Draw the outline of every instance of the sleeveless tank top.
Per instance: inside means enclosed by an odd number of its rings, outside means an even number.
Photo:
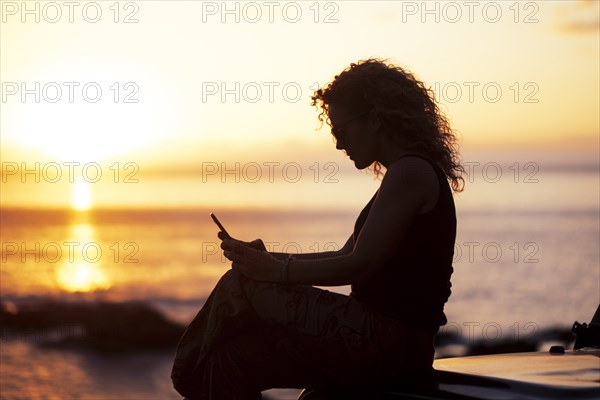
[[[440,186],[439,196],[436,204],[431,210],[414,218],[402,240],[398,241],[396,250],[379,271],[367,281],[353,284],[351,296],[368,305],[383,315],[397,319],[413,327],[435,334],[447,321],[443,308],[451,293],[450,277],[453,271],[452,264],[456,232],[456,215],[452,193],[445,174],[434,162],[423,156],[415,154],[409,154],[402,157],[411,156],[422,158],[430,163],[435,170]],[[353,235],[356,240],[377,195],[378,191],[361,212],[355,224]]]

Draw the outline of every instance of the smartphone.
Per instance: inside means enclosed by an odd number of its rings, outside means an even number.
[[[229,234],[220,222],[214,213],[210,213],[210,216],[218,227],[219,227],[220,231],[221,231],[230,238],[232,237]]]

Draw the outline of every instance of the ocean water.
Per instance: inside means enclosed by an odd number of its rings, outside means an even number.
[[[522,175],[517,178],[505,166],[505,179],[497,179],[497,175],[473,175],[464,192],[456,196],[458,231],[455,253],[452,295],[446,307],[449,324],[441,329],[460,333],[471,340],[488,339],[533,338],[541,330],[552,327],[569,328],[574,321],[589,321],[598,305],[600,294],[600,251],[599,168],[542,168],[526,181]],[[1,212],[2,258],[0,289],[3,302],[16,304],[49,298],[71,300],[148,301],[172,319],[184,324],[189,322],[221,275],[229,268],[218,247],[217,230],[207,214],[215,208],[155,209],[111,209],[82,212],[36,209],[3,208]],[[172,351],[146,353],[133,356],[118,356],[39,347],[34,341],[2,339],[0,386],[2,398],[179,398],[170,385],[169,375]],[[270,249],[277,251],[300,252],[323,251],[340,247],[351,233],[355,219],[374,191],[373,184],[359,194],[361,203],[357,207],[289,209],[225,209],[217,214],[232,235],[247,240],[262,238]],[[295,398],[297,391],[271,392],[271,398]],[[349,287],[329,288],[347,294]]]

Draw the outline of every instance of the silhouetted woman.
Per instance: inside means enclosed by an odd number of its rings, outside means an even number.
[[[404,379],[413,379],[431,371],[434,352],[433,336],[446,321],[443,309],[449,295],[456,227],[456,217],[451,188],[460,192],[464,183],[454,134],[433,99],[432,93],[408,71],[377,59],[368,59],[351,65],[312,97],[313,105],[320,107],[319,120],[330,125],[338,149],[345,151],[359,170],[372,166],[378,176],[385,171],[380,187],[358,217],[353,232],[339,251],[288,255],[266,251],[262,241],[244,242],[229,238],[219,231],[225,256],[232,261],[232,268],[221,279],[200,311],[185,332],[179,344],[172,374],[175,389],[192,399],[260,399],[262,390],[281,387],[362,386],[399,383]],[[353,285],[350,297],[310,286],[348,285]]]

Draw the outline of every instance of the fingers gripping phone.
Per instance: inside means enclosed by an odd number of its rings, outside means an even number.
[[[232,238],[220,222],[214,213],[210,213],[211,218],[212,218],[215,223],[224,234],[230,238]]]

